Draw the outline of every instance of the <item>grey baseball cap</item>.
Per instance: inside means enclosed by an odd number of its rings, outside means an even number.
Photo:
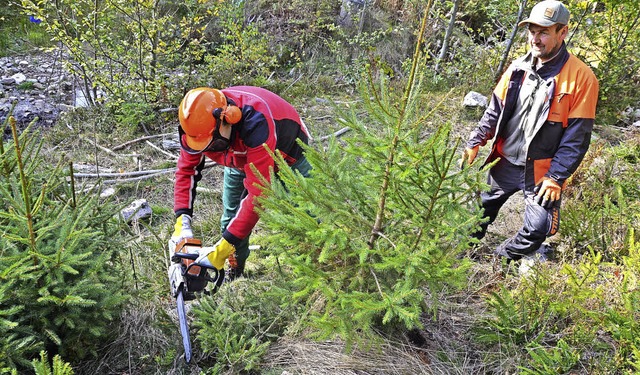
[[[568,10],[562,2],[554,0],[545,0],[535,5],[532,9],[529,17],[518,24],[520,27],[531,23],[537,25],[544,27],[548,27],[557,24],[568,25],[570,14]]]

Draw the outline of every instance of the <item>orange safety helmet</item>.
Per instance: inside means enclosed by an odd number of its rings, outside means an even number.
[[[188,147],[194,150],[199,151],[204,149],[212,142],[216,125],[220,121],[224,121],[230,124],[234,124],[240,121],[241,117],[241,112],[239,108],[235,106],[228,106],[227,100],[225,96],[220,90],[203,87],[199,87],[188,91],[184,97],[179,107],[179,119],[181,127],[185,134],[185,140]]]

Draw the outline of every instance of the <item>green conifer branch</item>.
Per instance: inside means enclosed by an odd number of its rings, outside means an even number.
[[[36,246],[36,237],[34,227],[33,218],[31,210],[31,197],[28,190],[28,182],[24,172],[24,167],[22,158],[21,149],[19,138],[17,131],[16,121],[14,117],[10,116],[9,121],[15,145],[16,160],[19,172],[20,179],[25,210],[25,217],[27,221],[29,236],[29,241],[30,247],[33,253],[32,258],[34,265],[38,265],[38,259],[35,255],[37,249]]]
[[[427,21],[433,1],[429,0],[427,7],[424,13],[419,34],[414,53],[409,78],[407,82],[400,105],[399,112],[396,122],[395,133],[391,145],[385,167],[376,214],[375,220],[368,243],[369,249],[373,249],[375,243],[381,232],[386,205],[386,199],[391,177],[391,170],[394,163],[395,156],[398,145],[399,136],[405,120],[406,109],[409,102],[410,96],[416,83],[415,80],[422,53],[422,47]],[[370,81],[372,91],[377,101],[380,102],[377,91]],[[385,108],[385,106],[379,103],[380,108]]]

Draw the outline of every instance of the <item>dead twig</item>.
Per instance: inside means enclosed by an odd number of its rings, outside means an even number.
[[[319,137],[319,141],[323,141],[332,137],[338,137],[351,130],[350,128],[346,127],[343,128],[329,135],[324,136],[320,138]]]
[[[152,174],[149,174],[141,176],[122,179],[118,179],[106,180],[103,181],[104,184],[111,184],[128,182],[139,181],[156,177],[172,172],[175,172],[175,168],[167,170]]]
[[[105,180],[104,183],[109,183],[113,181],[125,182],[138,179],[142,179],[159,176],[163,174],[175,172],[178,168],[174,167],[172,168],[160,169],[146,170],[127,172],[96,173],[74,173],[74,178],[104,178],[115,177],[119,179],[113,180]],[[219,165],[215,162],[211,162],[204,165],[204,169],[207,169]],[[132,179],[127,177],[132,177]]]
[[[138,142],[145,141],[151,139],[163,137],[173,134],[174,133],[164,133],[162,134],[145,136],[135,139],[129,141],[117,146],[113,147],[112,151],[113,150],[119,150],[124,148],[130,145]]]
[[[109,154],[118,157],[137,157],[140,155],[134,154],[119,154],[108,148],[100,145],[95,141],[87,138],[87,137],[80,135],[79,138],[90,143],[96,147]]]
[[[175,172],[176,168],[172,168],[151,170],[146,170],[130,172],[122,172],[100,173],[74,173],[74,177],[81,178],[90,178],[113,177],[124,177],[141,176],[153,174],[160,174],[164,173]]]
[[[165,155],[173,159],[178,159],[178,155],[173,154],[166,151],[155,145],[149,141],[147,141],[149,140],[145,141],[148,145]]]

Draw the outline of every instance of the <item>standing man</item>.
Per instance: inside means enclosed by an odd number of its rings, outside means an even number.
[[[192,237],[191,226],[197,183],[201,179],[206,157],[225,167],[222,198],[223,208],[221,223],[222,238],[212,247],[203,247],[196,263],[223,269],[225,261],[228,257],[230,266],[227,272],[227,278],[234,279],[242,274],[249,254],[249,236],[259,218],[255,210],[257,196],[261,194],[261,177],[270,182],[271,172],[277,172],[278,167],[270,152],[279,152],[291,168],[298,171],[304,176],[308,176],[311,167],[303,154],[303,149],[299,143],[308,144],[309,133],[296,110],[282,98],[263,88],[247,86],[237,86],[220,90],[208,88],[195,88],[186,93],[179,107],[179,133],[181,148],[175,180],[174,194],[175,230],[171,239],[175,244],[182,239]]]
[[[530,51],[524,56],[514,61],[501,78],[493,92],[490,105],[468,139],[461,163],[471,164],[476,158],[479,147],[494,139],[487,163],[500,159],[490,170],[488,177],[489,191],[480,193],[486,221],[474,236],[479,239],[485,236],[488,225],[494,221],[502,205],[517,191],[523,191],[525,200],[524,224],[520,230],[496,249],[495,254],[513,261],[535,253],[547,237],[556,233],[559,227],[559,214],[562,191],[566,181],[577,169],[589,147],[598,96],[598,81],[589,67],[568,51],[564,41],[568,33],[569,11],[561,1],[545,0],[535,5],[528,18],[518,24],[527,28]]]

